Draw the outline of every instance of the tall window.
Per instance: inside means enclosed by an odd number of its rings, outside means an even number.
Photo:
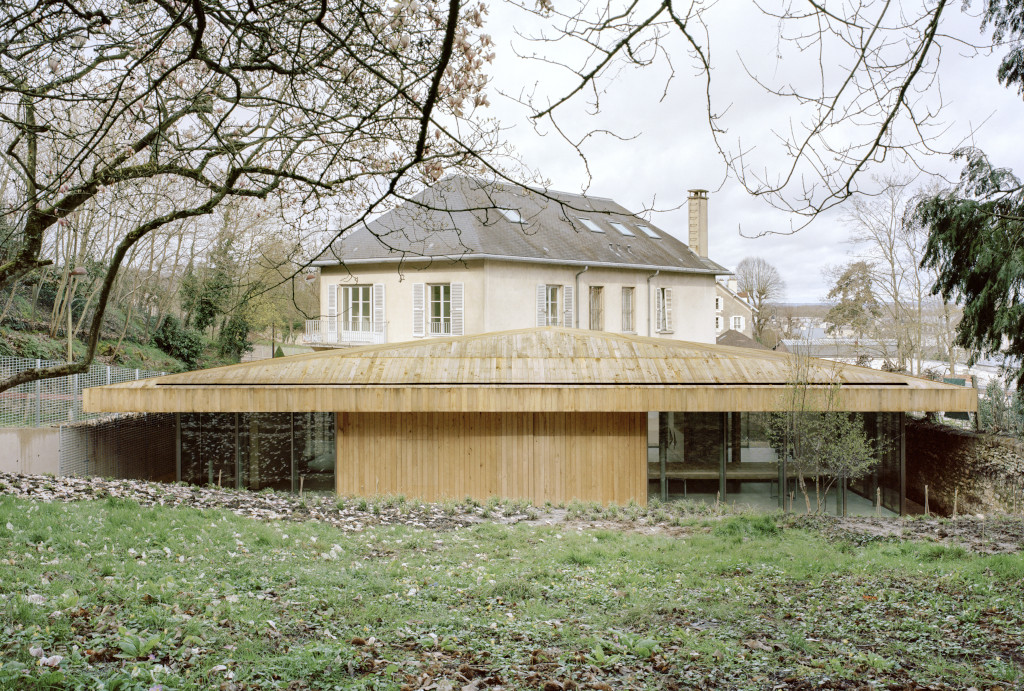
[[[672,292],[670,288],[658,288],[655,293],[656,303],[656,330],[660,333],[672,333]]]
[[[589,302],[590,308],[589,310],[590,330],[603,330],[603,286],[591,286],[589,290]]]
[[[634,287],[622,287],[622,332],[631,333],[635,331],[634,318]]]
[[[745,325],[744,323],[745,321],[743,316],[733,316],[731,319],[731,329],[738,331],[743,331]]]
[[[561,285],[547,285],[545,288],[545,304],[546,326],[558,326],[560,322]]]
[[[434,335],[447,335],[451,333],[451,289],[450,284],[436,284],[429,286],[429,334]]]
[[[372,331],[371,302],[371,285],[356,285],[354,286],[342,286],[342,306],[341,319],[342,329],[348,331]]]

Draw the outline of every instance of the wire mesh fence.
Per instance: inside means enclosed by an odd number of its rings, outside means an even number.
[[[112,418],[62,425],[59,430],[59,476],[87,477],[93,476],[171,482],[176,480],[176,423],[174,414],[127,414]]]
[[[106,413],[83,413],[82,408],[82,390],[86,388],[160,376],[167,373],[105,365],[94,365],[85,373],[29,382],[0,393],[0,427],[36,427],[94,419],[110,415]],[[6,378],[25,370],[62,364],[62,362],[4,356],[0,358],[0,378]]]

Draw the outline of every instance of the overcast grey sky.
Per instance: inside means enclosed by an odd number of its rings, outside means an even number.
[[[526,110],[498,94],[493,95],[491,113],[507,127],[506,135],[526,164],[550,180],[552,188],[610,197],[634,211],[652,207],[668,209],[685,204],[688,188],[710,189],[710,256],[731,269],[746,255],[760,255],[779,268],[788,285],[788,301],[816,302],[828,292],[820,268],[848,260],[851,250],[841,208],[822,215],[796,234],[787,232],[805,222],[752,197],[734,180],[729,178],[708,129],[702,82],[676,41],[672,54],[676,75],[663,99],[668,68],[663,61],[641,70],[627,69],[602,93],[600,113],[590,114],[584,100],[563,110],[561,124],[576,137],[592,129],[606,129],[631,138],[627,141],[600,135],[586,141],[587,165],[545,122],[535,129],[526,118]],[[802,116],[790,102],[763,93],[750,80],[739,61],[777,83],[805,85],[818,81],[818,58],[780,47],[777,28],[758,14],[751,4],[731,0],[717,4],[709,21],[714,66],[713,87],[720,107],[728,106],[725,141],[731,145],[741,141],[755,170],[782,171],[787,161],[770,131]],[[935,147],[947,151],[968,137],[998,164],[1024,173],[1019,121],[1024,109],[1020,96],[996,83],[997,56],[977,56],[948,38],[943,43],[939,73],[943,107]],[[502,4],[492,5],[487,30],[496,42],[492,89],[514,95],[526,90],[556,98],[572,82],[556,68],[515,56],[540,51],[562,60],[579,54],[560,44],[530,44],[515,32],[537,33],[544,24]],[[942,30],[970,42],[984,42],[977,17],[962,16],[957,2]],[[650,220],[686,241],[686,206],[677,210],[654,213]],[[945,156],[936,155],[923,160],[929,170],[955,177],[960,169]],[[886,161],[871,168],[873,174],[921,173],[913,166]],[[916,96],[924,102],[938,104],[939,93],[934,91]],[[826,74],[838,65],[825,64]]]

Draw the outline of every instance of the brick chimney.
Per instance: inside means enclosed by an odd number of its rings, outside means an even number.
[[[691,189],[689,193],[688,207],[689,211],[689,248],[700,257],[708,258],[708,191],[701,189]]]

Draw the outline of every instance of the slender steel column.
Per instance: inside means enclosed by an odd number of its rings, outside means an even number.
[[[242,482],[242,466],[239,427],[239,415],[236,411],[234,414],[234,438],[235,460],[235,473],[236,479],[235,481],[236,489],[244,489]]]
[[[899,419],[899,485],[899,513],[901,516],[906,515],[906,456],[906,442],[905,419],[905,412],[898,413]]]
[[[719,490],[720,500],[724,502],[726,498],[726,475],[728,435],[728,415],[724,412],[720,414],[721,435],[720,458],[720,488]]]
[[[659,412],[658,417],[659,423],[658,427],[659,445],[660,499],[664,502],[668,500],[667,475],[667,442],[669,418],[669,414],[664,412]]]
[[[181,428],[180,413],[175,413],[175,451],[176,473],[176,481],[180,483],[182,479],[181,466]]]

